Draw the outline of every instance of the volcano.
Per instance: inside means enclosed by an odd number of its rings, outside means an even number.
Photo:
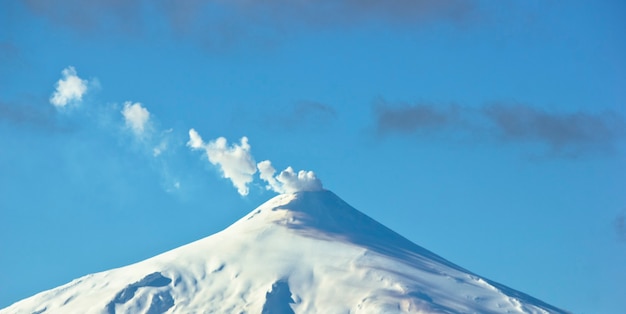
[[[59,287],[45,291],[0,310],[1,314],[18,313],[260,313],[266,314],[318,313],[568,313],[563,310],[501,284],[491,281],[452,263],[403,237],[350,206],[329,190],[277,195],[221,232],[131,265],[85,276]]]

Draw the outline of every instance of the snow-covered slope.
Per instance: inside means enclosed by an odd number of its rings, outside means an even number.
[[[566,313],[560,309],[505,286],[480,277],[453,264],[404,238],[348,205],[329,190],[280,195],[267,202],[221,232],[138,263],[124,267],[82,277],[60,287],[40,293],[3,309],[0,313],[337,313]]]

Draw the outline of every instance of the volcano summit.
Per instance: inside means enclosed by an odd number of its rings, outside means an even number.
[[[332,313],[563,313],[567,312],[520,292],[472,273],[415,244],[353,208],[328,190],[278,195],[221,232],[132,265],[85,276],[60,287],[45,291],[0,310],[2,314],[17,313]]]

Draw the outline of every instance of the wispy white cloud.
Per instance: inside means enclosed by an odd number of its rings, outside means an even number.
[[[160,141],[153,147],[152,152],[154,157],[157,157],[164,153],[170,147],[171,137],[172,134],[174,130],[172,128],[161,131],[159,137]]]
[[[164,139],[155,146],[152,151],[153,152],[153,156],[156,157],[162,154],[168,148],[168,144],[167,140]]]
[[[55,91],[51,96],[49,100],[51,104],[58,108],[62,108],[69,104],[81,102],[83,96],[87,91],[87,81],[79,78],[74,67],[70,66],[62,70],[62,78],[57,82]]]
[[[144,137],[149,127],[150,114],[148,110],[139,103],[134,103],[127,101],[124,106],[121,112],[124,118],[126,126],[131,129],[136,136],[140,138]]]
[[[220,137],[207,143],[204,142],[199,134],[194,129],[190,129],[189,134],[189,140],[187,145],[194,150],[204,150],[211,164],[218,166],[224,178],[230,179],[232,183],[237,189],[239,194],[243,196],[247,195],[249,192],[248,184],[253,181],[253,176],[256,172],[256,164],[253,157],[250,152],[251,148],[246,137],[241,137],[240,144],[236,144],[229,145],[227,141],[224,137]]]
[[[267,182],[266,189],[281,193],[293,193],[303,191],[318,191],[323,189],[322,181],[318,179],[313,171],[309,171],[301,170],[296,173],[292,167],[288,167],[275,176],[276,171],[268,159],[257,164],[261,179]]]

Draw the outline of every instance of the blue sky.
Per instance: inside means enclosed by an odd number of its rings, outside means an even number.
[[[276,169],[313,170],[323,185],[360,210],[417,243],[470,270],[576,313],[622,313],[626,311],[626,165],[626,5],[619,1],[443,1],[407,0],[393,1],[322,0],[313,2],[265,1],[145,1],[11,0],[0,3],[0,269],[0,308],[83,275],[133,263],[219,231],[274,195],[258,175],[240,172],[242,163],[270,160]],[[207,157],[208,144],[221,136],[228,141],[222,163],[212,164]],[[187,144],[192,127],[203,138],[203,146],[195,150]],[[224,177],[226,167],[241,177],[233,180]],[[247,189],[243,197],[234,186],[236,180]],[[243,136],[248,137],[249,149],[238,146]]]

